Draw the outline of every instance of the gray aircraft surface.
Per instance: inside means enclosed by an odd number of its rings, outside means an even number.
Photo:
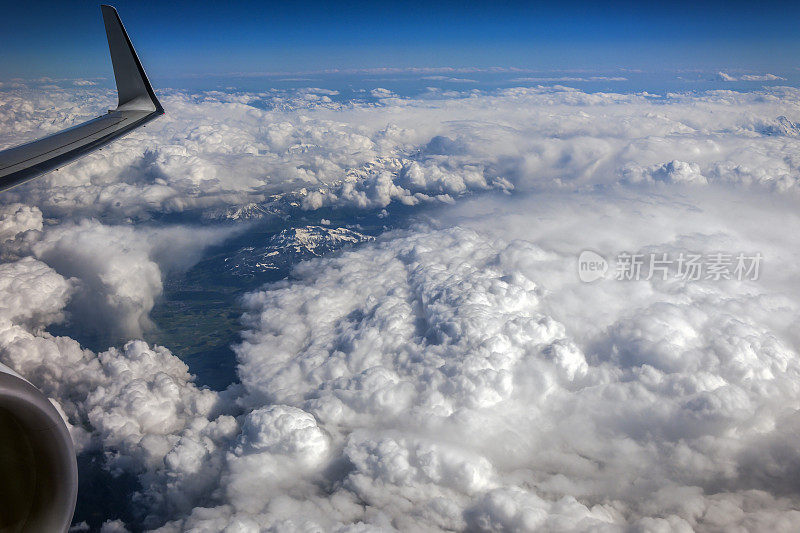
[[[105,145],[165,113],[156,97],[115,8],[103,4],[102,10],[118,93],[118,107],[104,115],[47,137],[0,152],[0,191],[7,189],[58,168]]]
[[[73,443],[67,427],[56,409],[43,393],[11,369],[0,364],[0,533],[22,533],[65,532],[70,527],[77,499],[78,471]],[[107,114],[53,135],[0,153],[0,190],[22,183],[65,164],[103,146],[164,113],[155,95],[115,8],[103,5],[102,10],[119,98],[118,107]]]

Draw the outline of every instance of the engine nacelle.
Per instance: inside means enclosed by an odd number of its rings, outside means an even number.
[[[76,504],[78,483],[77,461],[72,440],[67,428],[59,413],[46,396],[31,384],[8,368],[0,364],[0,533],[19,533],[64,532],[69,528]]]

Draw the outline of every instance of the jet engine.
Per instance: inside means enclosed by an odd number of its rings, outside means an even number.
[[[0,364],[0,533],[57,532],[67,531],[71,522],[77,497],[78,479],[77,463],[72,440],[67,428],[59,413],[47,397],[31,384],[8,368]]]

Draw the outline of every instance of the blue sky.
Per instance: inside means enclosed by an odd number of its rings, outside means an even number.
[[[632,68],[654,70],[677,69],[729,69],[792,70],[800,66],[799,3],[712,2],[699,5],[673,2],[657,7],[648,3],[562,2],[542,4],[519,2],[445,2],[425,3],[383,2],[243,2],[237,3],[177,1],[170,3],[119,1],[115,3],[152,77],[172,77],[239,72],[293,72],[326,69],[353,69],[383,67],[513,67],[548,70]],[[90,2],[5,2],[0,20],[0,79],[19,77],[86,77],[111,76],[98,3]]]

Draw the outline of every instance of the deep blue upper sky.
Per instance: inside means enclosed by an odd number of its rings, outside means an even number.
[[[424,2],[284,2],[252,1],[236,3],[175,1],[170,3],[122,0],[114,2],[152,78],[245,72],[293,72],[314,70],[386,67],[516,67],[549,70],[631,68],[653,70],[696,68],[719,69],[795,70],[800,64],[800,2],[759,4],[755,2],[668,3],[655,7],[646,2],[551,2],[547,3],[446,1]],[[110,77],[111,73],[98,2],[3,2],[0,23],[0,79],[40,77]]]

